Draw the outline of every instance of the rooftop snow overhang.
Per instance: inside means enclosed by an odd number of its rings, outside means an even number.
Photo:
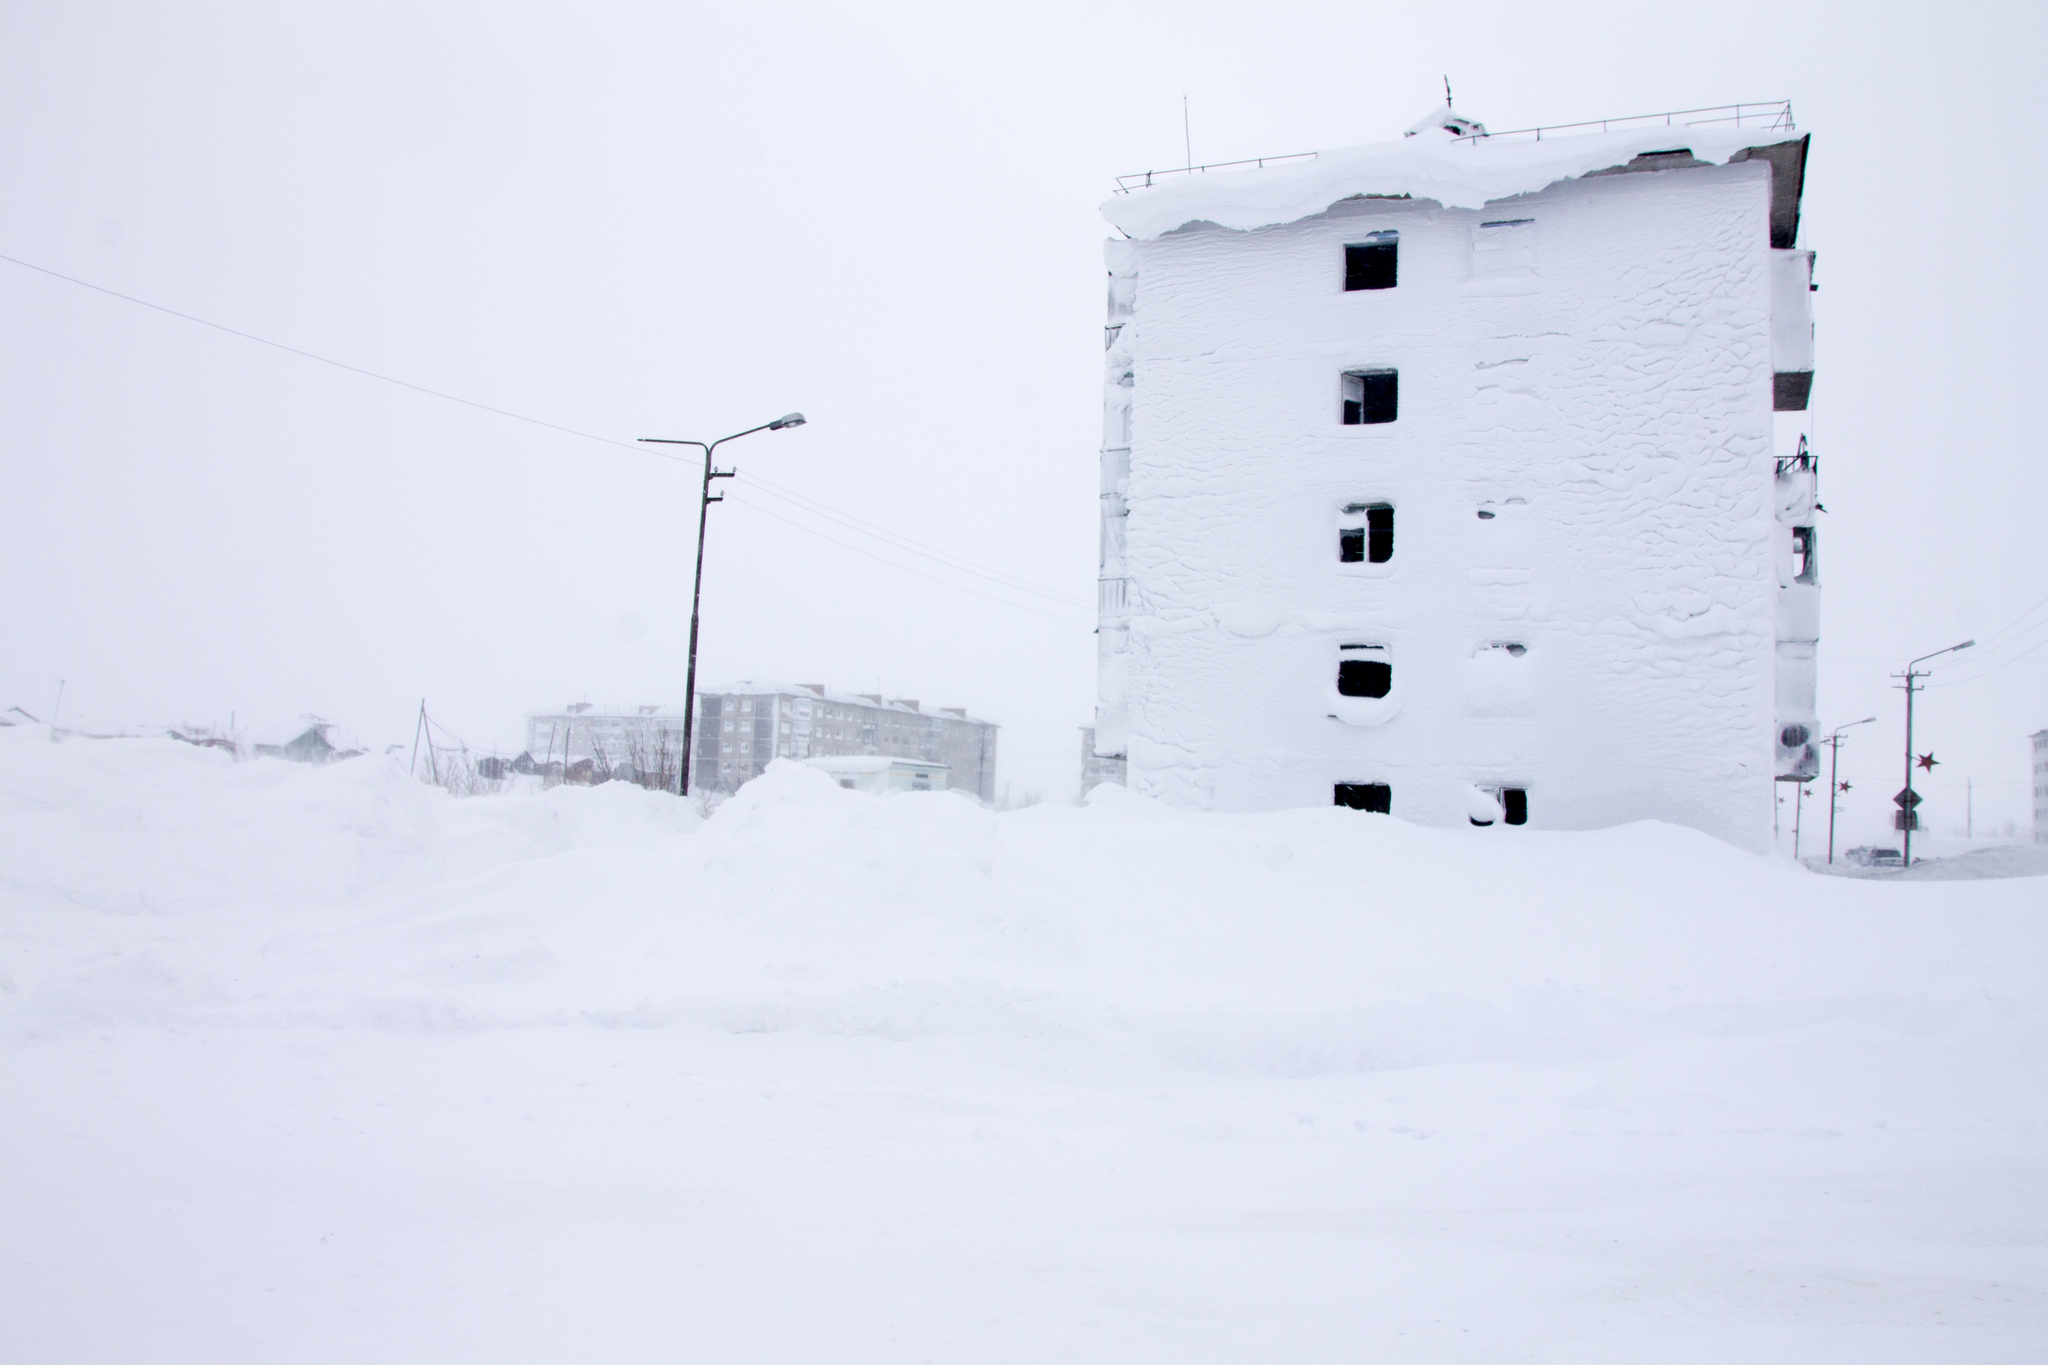
[[[1477,209],[1573,178],[1763,160],[1772,168],[1770,222],[1772,246],[1783,249],[1795,245],[1809,136],[1748,129],[1656,125],[1627,131],[1513,142],[1486,139],[1412,138],[1317,154],[1314,159],[1258,168],[1196,175],[1116,195],[1101,206],[1106,219],[1129,238],[1149,240],[1197,223],[1244,231],[1295,222],[1321,213],[1346,200],[1366,198],[1428,200],[1447,207]]]

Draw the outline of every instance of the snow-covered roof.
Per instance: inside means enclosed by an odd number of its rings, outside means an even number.
[[[816,684],[801,684],[784,681],[744,679],[721,685],[703,685],[698,688],[698,696],[743,695],[785,695],[800,699],[819,700],[838,705],[865,707],[944,720],[957,720],[994,727],[997,723],[967,713],[962,708],[926,707],[916,700],[887,699],[871,694],[848,694]],[[528,713],[528,719],[548,719],[566,716],[573,721],[654,718],[682,719],[682,706],[600,705],[577,703],[582,709],[565,708]]]
[[[949,772],[948,765],[931,763],[880,755],[838,755],[816,757],[804,760],[807,765],[828,772],[845,774],[884,772],[893,768],[931,772]]]
[[[1523,140],[1508,136],[1453,137],[1447,131],[1325,152],[1275,165],[1183,175],[1113,196],[1101,206],[1107,220],[1128,237],[1149,240],[1196,222],[1243,231],[1293,222],[1323,212],[1342,200],[1364,197],[1425,199],[1449,207],[1474,209],[1590,173],[1626,167],[1635,157],[1685,148],[1697,162],[1720,164],[1749,159],[1753,150],[1802,141],[1803,134],[1787,127],[1688,126],[1682,122]],[[1798,184],[1789,185],[1792,219],[1796,225]],[[1780,216],[1779,193],[1773,193],[1774,237]]]
[[[801,699],[820,700],[837,705],[868,707],[931,718],[967,721],[976,724],[994,726],[994,722],[969,714],[963,708],[927,707],[917,700],[886,699],[874,694],[856,694],[843,692],[818,684],[799,684],[776,680],[756,680],[748,679],[721,686],[704,685],[699,687],[699,695],[788,695]]]

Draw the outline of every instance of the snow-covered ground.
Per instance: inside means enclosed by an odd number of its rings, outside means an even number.
[[[1108,788],[1088,807],[993,814],[952,795],[866,796],[782,764],[702,822],[676,800],[618,786],[452,800],[372,758],[315,770],[151,740],[61,741],[26,726],[0,736],[0,1357],[24,1362],[1255,1361],[2039,1361],[2048,1327],[2048,883],[2036,878],[1908,883],[1818,877],[1667,825],[1587,833],[1427,829],[1338,809],[1237,816],[1171,812]]]

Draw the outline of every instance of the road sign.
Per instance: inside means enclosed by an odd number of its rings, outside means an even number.
[[[1894,813],[1894,828],[1901,831],[1916,830],[1920,828],[1916,812],[1901,810]]]
[[[1911,810],[1921,803],[1922,797],[1911,788],[1904,789],[1893,798],[1896,805],[1905,810]]]

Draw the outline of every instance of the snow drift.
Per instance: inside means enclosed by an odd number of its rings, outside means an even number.
[[[2041,1251],[2044,998],[2041,882],[1887,884],[1816,878],[1666,825],[1583,834],[1427,829],[1338,809],[1233,816],[1176,812],[1107,787],[1085,808],[993,813],[953,794],[853,794],[808,768],[780,763],[702,822],[678,801],[620,785],[453,800],[370,758],[316,770],[145,740],[56,743],[29,727],[0,732],[0,1083],[6,1087],[2,1316],[23,1360],[708,1359],[1468,1360],[1761,1359],[2023,1359],[2047,1324]]]

